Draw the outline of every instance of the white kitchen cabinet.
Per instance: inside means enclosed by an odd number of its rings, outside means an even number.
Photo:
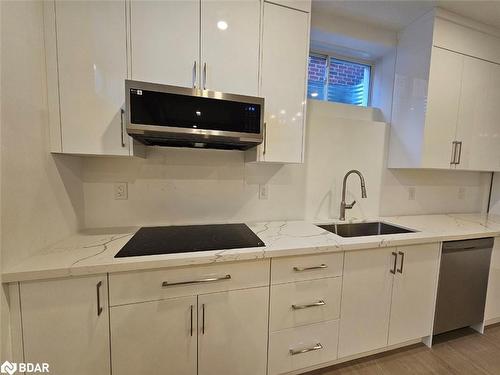
[[[130,34],[131,56],[131,78],[136,80],[173,85],[187,87],[192,87],[199,83],[198,74],[200,65],[199,54],[200,30],[200,0],[175,0],[173,1],[130,1]]]
[[[110,321],[113,374],[118,375],[139,374],[153,374],[197,375],[197,296],[186,297],[118,306],[110,308]]]
[[[345,357],[382,348],[431,335],[434,312],[435,295],[437,288],[437,276],[439,260],[439,245],[430,244],[349,252],[345,254],[345,259],[341,309],[339,348],[339,358]]]
[[[457,26],[434,16],[432,12],[407,27],[402,33],[399,40],[395,74],[394,97],[388,164],[389,168],[455,169],[481,171],[493,171],[500,170],[500,149],[497,144],[500,134],[500,124],[497,119],[500,113],[497,103],[500,99],[500,65],[482,60],[481,56],[473,57],[475,53],[482,55],[486,50],[481,49],[481,53],[469,44],[470,51],[463,50],[466,46],[449,32]],[[477,33],[473,35],[479,44],[480,38]],[[484,33],[484,41],[489,40]]]
[[[388,345],[394,345],[414,339],[431,335],[437,286],[437,280],[439,260],[439,244],[424,244],[398,248],[398,260],[392,293],[389,336]]]
[[[131,79],[187,87],[200,87],[210,90],[254,96],[258,95],[260,13],[261,5],[259,0],[245,1],[226,1],[222,0],[210,1],[189,0],[185,1],[131,1],[130,12]]]
[[[225,0],[207,1],[203,0],[201,4],[201,75],[202,85],[208,89],[223,92],[254,96],[258,96],[259,53],[260,36],[260,20],[261,4],[260,0],[251,0],[229,1]]]
[[[380,348],[386,346],[389,327],[390,308],[393,279],[393,274],[389,271],[393,269],[394,258],[391,253],[395,251],[394,247],[359,251],[346,252],[345,257],[341,306],[341,314],[339,340],[339,358]]]
[[[63,153],[101,155],[130,155],[130,146],[128,137],[124,132],[124,121],[121,109],[124,105],[124,81],[127,77],[126,12],[126,1],[97,2],[75,1],[56,1],[44,3],[46,33],[47,65],[49,96],[49,113],[51,144],[51,151]]]
[[[453,52],[434,47],[432,50],[428,91],[426,107],[424,138],[423,143],[423,148],[421,152],[421,165],[434,168],[448,169],[454,165],[451,165],[453,141],[455,141],[456,132],[460,102],[461,79],[463,70],[463,57]],[[417,90],[413,86],[412,91]]]
[[[500,170],[500,124],[498,120],[500,116],[500,69],[499,65],[463,55],[463,69],[460,106],[456,136],[456,140],[461,142],[461,154],[460,163],[456,165],[456,169],[473,170],[484,170],[493,171]]]
[[[221,374],[250,375],[265,374],[267,365],[268,315],[269,289],[265,287],[230,291],[198,296],[198,375],[217,375]]]
[[[291,372],[298,373],[297,370],[306,368],[310,366],[317,366],[321,364],[331,362],[337,359],[339,320],[333,320],[274,332],[270,334],[269,343],[269,356],[268,375],[276,375]]]
[[[493,251],[492,251],[490,268],[486,301],[485,314],[485,322],[493,324],[500,322],[500,238],[496,237],[495,239]]]
[[[58,374],[87,375],[110,375],[109,320],[108,310],[107,281],[106,275],[80,277],[42,281],[24,282],[20,283],[20,295],[22,311],[22,332],[24,347],[24,362],[49,363],[51,373]]]
[[[261,76],[261,82],[260,95],[265,98],[265,139],[254,155],[250,153],[248,159],[269,162],[298,163],[303,162],[305,122],[307,65],[309,49],[309,34],[310,14],[305,12],[281,6],[271,3],[264,2],[263,16]]]
[[[323,321],[339,319],[340,313],[340,305],[341,297],[342,277],[336,277],[334,278],[325,278],[275,285],[271,285],[270,304],[270,331],[276,331]]]

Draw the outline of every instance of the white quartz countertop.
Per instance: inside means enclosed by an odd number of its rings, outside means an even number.
[[[114,258],[115,254],[121,249],[139,228],[121,228],[86,230],[44,249],[2,273],[2,282],[12,282],[135,270],[182,266],[219,262],[257,259],[365,249],[493,236],[500,236],[500,216],[473,214],[451,214],[447,215],[427,215],[374,218],[367,220],[352,220],[352,222],[371,221],[381,221],[419,231],[411,233],[344,238],[326,231],[307,221],[277,221],[246,224],[265,242],[266,247],[224,250],[119,258]],[[337,221],[333,220],[321,224],[335,223]]]

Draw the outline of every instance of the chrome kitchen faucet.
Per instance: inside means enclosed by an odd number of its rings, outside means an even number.
[[[352,203],[348,204],[347,204],[345,200],[347,178],[353,173],[358,175],[360,179],[361,185],[361,190],[362,198],[366,198],[367,196],[366,191],[366,187],[364,178],[360,171],[356,170],[349,170],[344,177],[343,181],[342,194],[342,200],[340,206],[340,214],[339,219],[343,221],[345,220],[345,213],[346,209],[352,209],[356,202],[355,199]]]

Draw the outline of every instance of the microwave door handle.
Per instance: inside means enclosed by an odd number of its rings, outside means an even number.
[[[121,129],[121,146],[124,147],[126,146],[124,136],[124,130],[125,132],[124,125],[124,112],[123,108],[120,108],[120,113]]]

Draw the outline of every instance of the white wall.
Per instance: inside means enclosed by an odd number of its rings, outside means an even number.
[[[85,158],[83,171],[85,202],[85,224],[89,227],[247,221],[295,219],[327,220],[338,216],[342,178],[348,169],[359,168],[367,179],[368,199],[360,199],[359,186],[354,175],[349,179],[349,199],[357,199],[358,203],[347,217],[370,217],[383,215],[481,211],[485,186],[483,174],[474,172],[418,171],[389,171],[384,168],[388,126],[374,120],[381,116],[376,110],[310,100],[308,104],[308,127],[306,139],[306,161],[304,165],[263,165],[245,164],[241,152],[166,148],[153,148],[146,159],[108,158]],[[129,182],[129,200],[113,199],[113,184],[122,181]],[[268,184],[269,200],[258,200],[258,184]],[[416,187],[416,200],[408,200],[408,187]],[[465,187],[464,199],[458,199],[458,187]]]
[[[372,61],[376,60],[392,50],[397,44],[397,33],[392,30],[388,30],[372,26],[368,24],[337,16],[333,14],[325,12],[321,8],[317,9],[317,5],[313,4],[311,19],[311,47],[314,49],[324,49],[336,52],[339,54],[363,59]]]
[[[85,221],[87,226],[143,225],[270,220],[276,220],[284,218],[299,219],[303,217],[303,168],[299,165],[268,165],[262,166],[244,163],[244,153],[235,151],[200,150],[167,148],[154,148],[149,151],[147,159],[91,158],[84,160]],[[128,182],[129,200],[113,200],[113,183],[120,181]],[[269,196],[267,200],[258,200],[259,184],[267,184]]]
[[[1,230],[2,262],[4,268],[61,238],[77,231],[83,220],[83,201],[82,184],[80,179],[81,163],[80,159],[66,156],[53,156],[48,152],[49,144],[45,71],[45,59],[43,37],[43,3],[38,1],[2,1],[1,42],[2,53],[1,72],[2,109],[1,114],[2,135],[1,140]]]

